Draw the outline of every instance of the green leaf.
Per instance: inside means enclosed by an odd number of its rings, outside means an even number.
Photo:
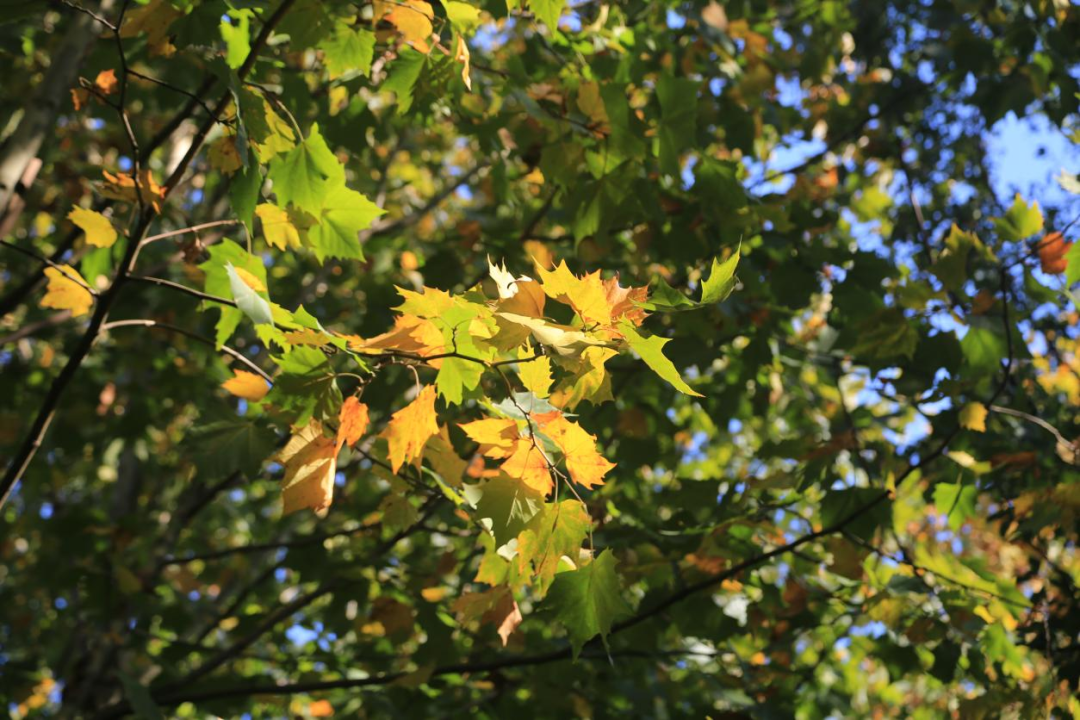
[[[973,485],[964,486],[960,483],[939,483],[934,487],[933,500],[938,512],[947,516],[949,527],[955,531],[959,529],[967,519],[975,516],[976,510],[977,488]]]
[[[320,262],[329,257],[359,259],[364,258],[358,235],[362,231],[368,228],[374,220],[385,212],[360,193],[347,188],[342,179],[342,184],[333,187],[326,193],[321,210],[316,216],[319,223],[308,229],[308,238]]]
[[[342,397],[336,383],[336,376],[325,355],[318,349],[306,346],[297,346],[282,356],[274,358],[282,372],[275,380],[273,387],[264,401],[282,410],[294,425],[303,426],[313,417],[321,420],[325,418],[336,418],[342,402]]]
[[[641,304],[645,309],[656,312],[673,312],[697,309],[700,304],[690,299],[680,291],[670,286],[661,276],[650,284],[650,292],[648,300]]]
[[[247,419],[234,416],[194,427],[187,436],[186,443],[193,447],[193,456],[200,475],[209,479],[222,479],[235,472],[241,473],[248,477],[254,477],[267,457],[273,452],[276,444],[276,434],[259,419]]]
[[[971,327],[960,343],[964,355],[966,367],[978,375],[992,374],[1000,368],[1002,360],[1006,358],[1008,353],[1006,340],[1002,334],[995,329],[979,324]]]
[[[867,359],[886,359],[898,357],[911,358],[917,350],[919,335],[912,321],[906,317],[900,308],[886,308],[861,321],[857,326],[857,340],[852,350],[854,354]]]
[[[443,4],[447,15],[454,29],[460,32],[470,32],[480,23],[480,9],[468,3],[455,0],[444,0]]]
[[[1067,264],[1065,273],[1066,281],[1070,286],[1080,281],[1080,243],[1074,242],[1067,252],[1065,256]]]
[[[577,570],[562,573],[556,576],[544,604],[555,611],[557,617],[567,628],[575,661],[586,642],[599,634],[606,645],[606,638],[614,624],[619,620],[630,615],[632,611],[621,595],[621,584],[615,569],[615,559],[610,550],[605,550],[590,564]]]
[[[331,80],[335,79],[350,71],[358,70],[365,76],[370,76],[375,44],[375,34],[365,29],[355,29],[342,21],[335,24],[333,34],[320,42],[318,46],[324,52],[324,62]]]
[[[312,128],[308,138],[284,154],[276,157],[271,161],[269,176],[280,205],[292,204],[307,213],[318,216],[331,188],[344,184],[344,168],[325,143],[316,124]]]
[[[702,284],[702,291],[701,304],[709,304],[721,302],[729,297],[737,281],[735,273],[740,257],[740,250],[738,249],[726,260],[721,263],[717,257],[713,261],[710,276]]]
[[[672,362],[663,354],[662,349],[670,340],[655,336],[647,337],[640,334],[632,324],[622,321],[619,325],[619,330],[625,338],[628,344],[654,372],[680,392],[695,397],[704,397],[699,393],[693,390],[682,378]]]
[[[240,169],[235,173],[229,185],[229,197],[235,216],[250,230],[252,225],[255,209],[258,203],[263,180],[259,164],[251,160],[246,166]]]
[[[1003,218],[996,218],[993,222],[1002,240],[1014,242],[1018,242],[1039,233],[1043,227],[1043,217],[1037,202],[1028,205],[1019,194],[1016,194],[1012,205]]]
[[[887,501],[877,501],[883,491],[876,488],[845,488],[840,490],[830,490],[821,502],[820,510],[822,526],[829,527],[843,521],[849,521],[844,529],[866,540],[870,540],[878,528],[890,526],[891,504]]]
[[[228,13],[227,18],[220,21],[220,33],[226,45],[225,61],[229,67],[234,70],[240,68],[247,58],[251,50],[249,36],[250,10],[238,10]]]
[[[592,525],[591,518],[585,506],[579,500],[566,500],[558,503],[548,503],[528,522],[527,526],[517,537],[517,563],[520,576],[526,576],[531,565],[535,575],[534,586],[542,596],[554,580],[562,558],[566,556],[576,563],[583,543]]]
[[[244,281],[230,262],[225,268],[230,281],[231,296],[236,302],[240,310],[246,315],[257,325],[264,324],[273,325],[272,312],[268,301],[262,297]]]
[[[409,110],[413,101],[413,90],[425,65],[427,56],[415,50],[409,49],[403,49],[391,66],[389,76],[380,87],[383,90],[395,92],[398,107],[397,114],[403,114]]]
[[[251,254],[238,244],[228,239],[223,240],[209,248],[210,259],[198,266],[205,274],[204,289],[206,293],[221,297],[232,297],[232,282],[226,266],[231,265],[238,268],[242,268],[255,276],[265,284],[266,280],[266,270],[260,257]],[[204,309],[218,309],[221,315],[216,327],[216,342],[220,345],[225,343],[233,333],[245,315],[240,309],[209,302],[203,304]]]
[[[533,13],[552,31],[557,30],[560,17],[565,7],[566,0],[529,0],[529,6]]]
[[[661,116],[658,129],[659,155],[661,171],[669,175],[678,176],[681,170],[679,156],[684,149],[694,144],[696,135],[698,82],[669,75],[662,75],[657,83],[656,94],[661,107]]]
[[[136,717],[142,720],[163,720],[164,716],[152,697],[150,690],[135,678],[118,669],[117,673],[121,681],[126,696]]]
[[[544,498],[542,494],[526,485],[519,480],[500,475],[479,488],[482,494],[476,504],[476,517],[490,520],[490,529],[495,538],[497,548],[503,546],[515,539],[525,529],[526,525],[544,507]]]

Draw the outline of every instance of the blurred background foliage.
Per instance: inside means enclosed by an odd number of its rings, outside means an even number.
[[[564,629],[527,595],[518,599],[525,619],[504,650],[493,627],[462,620],[451,606],[474,582],[489,540],[467,513],[396,486],[358,455],[342,455],[335,502],[326,517],[280,514],[280,466],[264,461],[283,440],[263,414],[221,390],[231,359],[187,336],[130,326],[100,336],[59,405],[42,447],[0,516],[0,694],[13,716],[176,716],[785,717],[1079,717],[1080,635],[1076,429],[1080,383],[1077,332],[1077,153],[1059,158],[1060,178],[1014,198],[1008,183],[1038,160],[1040,143],[1077,143],[1079,8],[1063,0],[733,0],[726,2],[478,1],[475,15],[450,23],[449,5],[433,4],[433,38],[406,49],[401,28],[373,20],[368,3],[291,1],[250,73],[306,136],[315,124],[346,170],[347,183],[387,212],[361,235],[363,259],[317,259],[311,251],[269,248],[258,222],[213,227],[148,244],[138,259],[140,272],[201,289],[207,254],[226,237],[261,254],[275,302],[308,310],[328,330],[371,337],[391,327],[398,288],[464,291],[486,281],[488,256],[520,274],[551,260],[694,297],[711,260],[741,248],[738,289],[726,302],[645,321],[701,398],[679,395],[628,354],[609,362],[613,402],[574,409],[617,469],[586,496],[598,549],[611,549],[637,623],[568,661]],[[0,5],[0,136],[9,144],[59,64],[92,85],[102,70],[123,73],[113,33],[82,11],[125,20],[126,108],[150,169],[160,182],[178,165],[250,44],[280,5],[256,0],[155,0],[151,3],[74,0]],[[102,197],[102,172],[132,171],[127,131],[105,104],[64,91],[38,155],[43,163],[0,225],[5,241],[77,267],[90,284],[106,283],[124,248],[93,249],[65,217],[73,205],[95,206],[124,228],[134,208]],[[44,289],[37,260],[0,247],[0,453],[12,458],[86,321],[38,305]],[[245,216],[240,177],[226,155],[238,122],[218,123],[156,220],[152,234]],[[218,312],[168,288],[130,282],[117,297],[109,319],[151,318],[212,339]],[[405,367],[388,367],[364,393],[377,429],[402,405],[415,380]],[[1012,166],[993,166],[988,148],[1000,126],[1020,119],[1039,123],[1041,135],[1013,135]],[[229,344],[269,371],[272,353],[246,322]],[[375,39],[370,66],[339,35],[360,27]],[[410,509],[386,518],[387,496],[403,497]],[[455,41],[461,34],[472,55],[465,77]],[[89,31],[83,54],[66,43]],[[760,557],[810,534],[797,548]],[[848,517],[885,491],[886,501]]]

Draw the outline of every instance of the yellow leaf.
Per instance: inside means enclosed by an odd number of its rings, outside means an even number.
[[[253,274],[241,267],[234,267],[235,272],[248,287],[257,292],[267,292],[267,288],[263,281]]]
[[[609,345],[606,341],[592,337],[576,328],[569,326],[550,323],[540,319],[504,312],[498,312],[495,317],[529,329],[534,339],[538,342],[552,349],[561,356],[577,356],[590,346],[604,346]]]
[[[344,401],[339,416],[339,426],[337,435],[336,452],[340,450],[345,444],[352,446],[361,438],[368,428],[369,422],[368,406],[360,402],[355,396],[351,396]]]
[[[115,242],[118,236],[116,231],[111,224],[108,218],[95,211],[75,206],[68,214],[68,219],[85,232],[87,243],[96,247],[105,248],[111,247]]]
[[[523,360],[517,367],[523,386],[539,398],[548,398],[550,390],[553,379],[551,373],[551,361],[546,355],[532,360]],[[530,351],[524,350],[519,353],[519,358],[527,358],[533,355]]]
[[[590,118],[595,125],[602,126],[606,125],[609,120],[603,100],[600,93],[600,86],[594,81],[581,83],[578,89],[577,104],[580,111]]]
[[[393,472],[397,472],[402,465],[420,457],[427,439],[438,433],[435,409],[436,392],[433,386],[425,386],[413,402],[393,415],[383,435],[387,439],[389,447],[388,453]]]
[[[449,591],[449,589],[445,587],[429,587],[421,590],[421,595],[427,602],[436,603],[445,598]]]
[[[523,438],[516,441],[513,452],[501,466],[502,471],[512,478],[521,480],[524,484],[546,495],[552,491],[553,484],[547,460],[541,450],[533,443],[532,439]]]
[[[424,458],[441,477],[446,484],[456,488],[461,486],[465,475],[468,469],[468,463],[458,456],[450,440],[447,426],[443,426],[437,435],[429,439],[424,450]]]
[[[243,164],[236,143],[235,135],[223,135],[210,145],[207,151],[207,156],[211,166],[228,175],[235,173]]]
[[[281,250],[301,248],[299,232],[286,211],[272,204],[265,203],[257,206],[255,212],[262,222],[263,234],[268,244]]]
[[[470,57],[470,52],[464,39],[461,35],[457,35],[457,45],[454,59],[458,62],[463,62],[461,76],[468,90],[471,92]]]
[[[587,488],[603,484],[603,477],[616,466],[598,453],[596,446],[596,439],[575,423],[569,421],[560,414],[542,426],[542,432],[556,444],[565,456],[567,469],[573,481]]]
[[[329,507],[332,501],[337,454],[334,439],[324,436],[322,424],[314,420],[295,433],[276,459],[286,468],[283,483],[283,514],[287,515],[305,507],[319,512]]]
[[[221,387],[233,395],[251,401],[260,401],[268,393],[269,388],[265,380],[257,374],[241,370],[234,370],[234,377],[224,382]]]
[[[484,456],[496,459],[509,457],[512,453],[519,437],[516,420],[504,418],[486,418],[459,425],[472,440],[480,445],[479,452]]]
[[[62,265],[63,271],[53,267],[46,268],[44,274],[48,280],[47,291],[40,303],[41,307],[72,311],[72,315],[76,317],[89,313],[94,301],[93,297],[89,291],[75,280],[86,283],[75,269],[67,265]]]
[[[979,432],[986,432],[986,418],[988,414],[988,409],[981,403],[975,401],[964,406],[961,411],[959,417],[961,426],[967,429]]]
[[[169,27],[173,21],[181,17],[183,13],[164,0],[152,0],[148,4],[133,8],[124,15],[124,23],[120,31],[121,38],[133,38],[145,33],[148,47],[151,55],[170,56],[176,49],[169,40]]]
[[[416,43],[423,42],[433,34],[432,20],[434,15],[431,5],[423,0],[399,0],[389,13],[385,15],[385,19],[395,26],[406,41]]]
[[[536,268],[541,280],[543,289],[547,296],[558,301],[571,306],[585,323],[595,323],[610,324],[612,319],[611,308],[598,271],[578,278],[570,272],[564,260],[552,271],[548,271],[538,264]]]

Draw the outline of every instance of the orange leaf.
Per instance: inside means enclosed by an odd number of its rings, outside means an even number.
[[[115,176],[106,171],[102,171],[106,182],[101,188],[101,193],[104,197],[133,203],[137,201],[135,182],[133,176],[125,173],[119,173]],[[160,210],[159,201],[164,198],[164,189],[156,183],[150,170],[146,169],[140,173],[138,191],[145,203],[150,204],[156,209]]]
[[[110,69],[99,72],[95,79],[94,84],[97,89],[104,95],[109,95],[116,91],[119,86],[119,82],[113,69]]]
[[[435,390],[433,386],[425,386],[413,402],[393,415],[383,435],[387,439],[389,447],[389,457],[393,472],[397,472],[404,463],[420,458],[425,444],[429,438],[438,433],[435,409]]]
[[[224,382],[221,387],[233,395],[251,401],[259,401],[268,393],[269,388],[265,380],[257,374],[241,370],[234,370],[234,377]]]
[[[351,396],[344,401],[339,416],[339,427],[337,435],[336,452],[340,450],[345,444],[352,446],[361,438],[368,428],[369,422],[368,406],[360,402],[355,396]]]
[[[325,436],[321,423],[313,419],[309,424],[295,433],[276,459],[284,465],[285,471],[283,491],[283,515],[305,508],[321,511],[329,507],[332,501],[337,455],[334,440]]]
[[[571,478],[580,485],[587,488],[603,484],[603,477],[616,466],[597,452],[595,438],[578,425],[560,415],[542,426],[542,432],[550,438],[565,455],[567,468]]]
[[[553,484],[547,460],[541,450],[529,439],[518,439],[516,443],[513,452],[501,466],[502,471],[512,478],[519,479],[526,485],[546,495],[552,491]]]
[[[1072,246],[1073,242],[1066,242],[1061,232],[1050,232],[1040,242],[1038,246],[1038,253],[1042,271],[1049,274],[1059,274],[1065,272],[1067,264],[1066,254]]]
[[[331,703],[327,700],[323,699],[312,702],[308,707],[307,710],[310,715],[317,718],[326,717],[331,717],[335,714]]]

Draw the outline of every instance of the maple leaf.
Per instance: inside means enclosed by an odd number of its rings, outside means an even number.
[[[479,451],[482,455],[495,459],[508,458],[513,452],[519,438],[517,423],[514,419],[498,418],[487,418],[458,425],[469,438],[480,445]]]
[[[577,500],[565,500],[558,503],[545,504],[529,521],[517,537],[518,556],[515,561],[520,575],[527,575],[531,566],[535,576],[534,581],[537,592],[543,595],[555,577],[563,557],[567,557],[576,564],[579,560],[581,546],[590,531],[591,519],[585,506]]]
[[[134,8],[124,14],[124,23],[120,30],[120,38],[133,38],[145,33],[147,45],[151,55],[170,56],[176,51],[169,38],[169,27],[174,21],[183,16],[183,12],[177,9],[170,3],[165,0],[151,0],[148,4]]]
[[[97,212],[86,208],[76,207],[71,210],[67,216],[69,220],[85,232],[87,243],[96,247],[105,248],[111,247],[115,242],[118,236],[109,219]]]
[[[538,491],[545,496],[550,493],[554,486],[550,473],[548,461],[539,447],[530,439],[521,438],[517,440],[511,453],[501,466],[501,470],[509,476]]]
[[[384,350],[394,350],[424,356],[440,354],[444,352],[443,333],[429,320],[409,315],[403,315],[396,318],[394,330],[366,340],[353,336],[348,338],[349,348],[357,352],[366,353],[378,353]],[[439,367],[439,360],[431,361],[432,367]]]
[[[361,438],[368,428],[369,422],[368,406],[360,401],[354,396],[350,396],[343,404],[339,416],[339,426],[337,434],[335,452],[339,452],[344,445],[353,445]]]
[[[551,360],[546,355],[531,360],[532,354],[527,348],[518,354],[521,362],[516,365],[523,386],[537,397],[542,399],[549,397],[551,387],[553,380],[551,373]]]
[[[593,346],[606,346],[610,344],[605,340],[594,337],[574,327],[552,323],[540,319],[504,312],[495,313],[495,317],[528,329],[536,341],[552,349],[560,356],[578,356],[587,348]]]
[[[212,143],[207,150],[207,157],[212,167],[230,176],[243,166],[243,161],[237,148],[235,135],[225,134]]]
[[[93,295],[85,288],[86,282],[75,269],[68,265],[61,265],[62,270],[55,267],[47,267],[44,272],[48,282],[45,295],[40,302],[41,307],[63,310],[71,310],[73,318],[88,314],[94,302]]]
[[[575,660],[585,643],[599,634],[606,645],[607,636],[616,621],[631,614],[631,609],[622,597],[620,582],[616,572],[614,556],[609,548],[583,568],[557,575],[548,593],[545,605],[553,609],[568,631]]]
[[[233,395],[251,401],[259,401],[263,399],[270,389],[265,380],[257,374],[241,370],[234,370],[234,377],[222,383],[221,387]]]
[[[448,428],[445,426],[441,426],[438,434],[429,439],[425,446],[423,456],[446,484],[452,487],[461,487],[469,464],[458,456],[450,440]]]
[[[321,208],[315,215],[317,224],[311,227],[307,233],[320,262],[327,257],[344,258],[363,260],[363,254],[358,235],[362,231],[368,228],[384,211],[360,193],[347,188],[343,183],[331,188],[325,195],[322,201]]]
[[[301,247],[301,243],[298,229],[293,223],[288,212],[272,204],[265,203],[258,205],[255,209],[255,213],[259,218],[262,224],[263,233],[268,244],[280,250],[297,249]]]
[[[135,179],[132,175],[125,173],[119,173],[115,175],[103,170],[103,176],[106,182],[99,188],[102,196],[112,199],[134,203],[138,202],[138,196],[142,197],[143,202],[153,207],[156,211],[160,212],[160,201],[164,199],[164,188],[158,185],[149,169],[143,169],[139,175],[137,196]]]
[[[1066,271],[1068,264],[1067,254],[1074,243],[1065,241],[1064,236],[1059,232],[1055,231],[1047,234],[1038,244],[1038,254],[1042,271],[1048,274],[1060,274]]]
[[[286,469],[283,481],[283,514],[287,515],[300,509],[309,508],[318,512],[327,509],[332,501],[337,453],[334,440],[324,435],[322,424],[316,420],[311,420],[307,425],[295,432],[285,447],[275,458]]]
[[[332,186],[344,184],[344,168],[326,144],[316,123],[312,127],[307,139],[271,161],[269,176],[280,205],[292,204],[311,215],[318,215]]]
[[[388,456],[394,473],[404,464],[419,458],[428,439],[439,432],[435,410],[435,389],[431,386],[424,386],[413,402],[393,415],[383,435],[388,441],[389,451]]]
[[[393,25],[407,42],[417,44],[422,52],[427,50],[426,40],[433,34],[432,20],[435,16],[431,5],[423,0],[402,0],[396,2],[391,10],[382,17]]]
[[[612,319],[612,309],[599,274],[595,272],[579,278],[572,274],[566,265],[565,261],[561,261],[554,271],[548,271],[538,264],[536,268],[545,294],[553,299],[571,306],[585,323],[596,322],[603,324],[610,324]]]
[[[605,366],[606,361],[618,354],[615,350],[605,347],[588,347],[577,357],[556,358],[557,363],[565,370],[569,371],[551,396],[551,403],[559,407],[573,409],[584,399],[595,405],[612,400],[610,377]]]
[[[520,610],[509,587],[501,585],[479,593],[464,593],[452,604],[452,610],[458,614],[463,623],[479,619],[480,625],[494,624],[505,648],[510,636],[523,620]]]
[[[546,300],[546,296],[540,283],[523,277],[518,279],[516,286],[517,292],[512,298],[500,303],[500,309],[505,312],[513,313],[538,318],[543,317]]]
[[[641,325],[648,314],[642,306],[648,299],[648,286],[623,288],[619,284],[617,275],[602,282],[607,302],[611,308],[611,316],[613,320],[623,319],[637,326]]]
[[[622,322],[619,326],[619,330],[623,335],[630,346],[654,372],[682,393],[696,397],[703,397],[700,393],[695,391],[682,379],[674,365],[663,353],[662,348],[671,340],[654,336],[646,337],[637,332],[630,323]]]
[[[560,414],[552,420],[541,426],[542,432],[554,442],[566,458],[567,469],[573,481],[587,488],[602,484],[604,476],[616,466],[599,454],[596,448],[596,439],[575,423],[568,420]]]

